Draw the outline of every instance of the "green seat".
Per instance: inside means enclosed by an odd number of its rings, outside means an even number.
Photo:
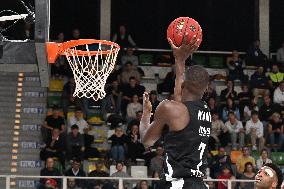
[[[273,162],[274,163],[278,165],[284,165],[284,153],[282,152],[272,152],[271,154],[271,158]]]
[[[206,57],[205,56],[197,55],[193,55],[193,58],[192,58],[194,62],[198,64],[199,65],[203,65],[201,66],[207,67],[208,66],[206,61]]]
[[[154,63],[154,59],[152,54],[141,54],[139,57],[139,61],[141,65],[152,65]]]
[[[61,96],[48,96],[47,101],[48,99],[48,107],[53,107],[55,105],[61,107]]]
[[[209,57],[209,67],[214,68],[222,68],[226,67],[224,65],[224,58],[222,57],[216,56],[213,56]]]

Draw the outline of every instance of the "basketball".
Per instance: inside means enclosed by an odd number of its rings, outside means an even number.
[[[202,29],[197,21],[191,18],[187,17],[180,17],[171,22],[172,23],[168,26],[167,33],[167,38],[170,38],[174,44],[174,45],[178,47],[182,45],[182,42],[185,34],[188,33],[187,39],[186,40],[186,44],[189,44],[193,36],[196,35],[196,38],[199,39],[198,43],[198,47],[201,43],[202,39]]]

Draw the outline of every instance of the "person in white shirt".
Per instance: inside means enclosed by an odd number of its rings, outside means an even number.
[[[83,117],[82,114],[83,116],[81,109],[77,108],[78,109],[75,109],[74,115],[69,117],[67,121],[68,129],[68,133],[71,132],[71,127],[72,125],[76,125],[79,127],[79,131],[82,135],[84,133],[83,131],[84,129],[89,127],[88,123],[87,122]]]
[[[228,120],[225,124],[230,134],[232,145],[232,149],[235,150],[237,149],[237,137],[239,140],[239,148],[241,149],[244,145],[244,137],[245,137],[243,125],[241,121],[237,120],[236,116],[235,116],[234,112],[229,112],[228,115],[229,119]]]
[[[121,61],[122,65],[124,65],[128,62],[132,62],[133,66],[136,67],[137,67],[139,63],[138,61],[138,57],[133,54],[133,48],[129,47],[128,47],[125,55],[122,56]]]
[[[264,133],[263,127],[263,123],[259,120],[258,113],[257,111],[252,111],[251,119],[246,122],[246,134],[250,140],[252,145],[252,150],[257,150],[256,143],[257,139],[258,141],[259,150],[263,149],[264,147],[264,142],[263,131]]]
[[[260,155],[259,159],[257,159],[256,163],[256,167],[258,170],[261,169],[262,166],[267,163],[272,163],[272,160],[268,158],[268,151],[266,149],[262,149],[261,152],[261,157]]]
[[[276,88],[274,92],[273,98],[273,102],[281,105],[282,107],[284,104],[284,81],[281,81],[279,87]]]
[[[284,42],[283,40],[282,47],[277,50],[277,55],[276,53],[277,57],[277,62],[282,63],[280,64],[284,64]]]
[[[132,100],[132,102],[127,105],[127,118],[128,120],[132,120],[136,118],[136,112],[144,110],[143,109],[143,107],[141,103],[139,103],[139,99],[138,95],[133,95]]]

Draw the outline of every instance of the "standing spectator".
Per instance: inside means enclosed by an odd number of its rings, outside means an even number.
[[[46,163],[46,167],[42,169],[41,168],[40,175],[41,176],[62,176],[62,175],[59,170],[54,167],[54,162],[53,158],[49,157],[51,158],[47,158]],[[44,185],[46,180],[48,179],[44,178],[41,178],[40,181],[40,185],[42,186]],[[60,179],[55,179],[57,183],[61,183],[60,182]],[[57,184],[59,185],[61,184]]]
[[[246,66],[244,62],[239,56],[239,55],[238,51],[234,50],[232,53],[232,56],[227,58],[227,66],[229,70],[229,80],[231,80],[233,81],[237,79],[241,80],[242,83],[247,82],[248,79],[246,75],[245,77],[243,70],[245,67]]]
[[[139,101],[139,97],[135,94],[134,96],[133,94],[132,101],[132,102],[127,105],[127,119],[130,120],[135,119],[136,117],[136,112],[138,111],[142,111],[142,107],[143,108],[141,103]]]
[[[124,166],[123,162],[119,161],[116,163],[116,169],[117,171],[110,176],[113,177],[120,177],[125,178],[125,177],[127,178],[132,177],[130,175],[123,171]],[[129,187],[130,183],[126,181],[125,183],[124,181],[124,187],[126,188],[130,187],[130,185]]]
[[[126,62],[124,68],[123,66],[123,70],[121,74],[121,83],[124,85],[128,84],[131,77],[134,77],[137,81],[139,84],[141,80],[141,76],[137,69],[133,66],[132,62]]]
[[[223,121],[227,121],[228,120],[228,116],[229,112],[234,112],[234,113],[238,120],[240,120],[240,114],[239,109],[235,104],[233,100],[234,99],[228,98],[227,98],[226,102],[226,106],[223,108],[222,113],[222,117]]]
[[[69,178],[67,181],[67,186],[68,188],[66,189],[82,189],[82,188],[77,186],[76,181],[74,178]]]
[[[152,105],[152,110],[153,116],[155,112],[157,107],[158,107],[158,106],[160,102],[158,99],[157,94],[158,96],[157,91],[153,90],[150,92],[150,99],[149,99]]]
[[[226,155],[225,152],[225,148],[223,147],[219,147],[218,152],[218,154],[213,157],[212,170],[213,174],[212,175],[213,178],[217,178],[221,173],[223,167],[226,166],[230,168],[231,170],[231,160],[230,156]]]
[[[56,106],[55,105],[52,109],[52,115],[47,116],[45,119],[45,121],[42,128],[41,127],[42,138],[43,136],[43,141],[46,142],[48,137],[51,136],[51,131],[56,128],[59,129],[60,133],[63,133],[65,128],[65,123],[63,117],[62,118],[59,114],[59,108]]]
[[[248,65],[253,66],[266,66],[267,58],[267,57],[260,49],[260,42],[259,40],[255,40],[253,43],[253,45],[248,49],[247,54],[246,61]]]
[[[111,158],[116,161],[124,161],[125,159],[125,151],[127,143],[127,137],[123,132],[122,128],[118,127],[115,130],[115,134],[114,134],[107,140],[111,141]]]
[[[77,40],[80,39],[80,30],[78,28],[74,28],[76,29],[73,29],[72,34],[72,38],[73,40]]]
[[[249,180],[254,180],[255,178],[256,172],[254,167],[252,163],[251,162],[247,162],[245,165],[245,168],[243,174],[241,174],[240,179]],[[240,183],[241,189],[253,189],[254,187],[254,182],[242,182]]]
[[[87,175],[90,177],[108,177],[109,175],[108,173],[104,171],[104,163],[100,161],[101,162],[96,162],[95,165],[96,165],[96,169],[92,171]],[[99,185],[103,185],[109,182],[106,180],[107,181],[97,180],[89,180],[89,188],[94,188],[94,186]]]
[[[269,73],[268,77],[269,81],[268,82],[271,88],[273,89],[277,88],[282,81],[284,77],[284,73],[280,72],[279,68],[277,64],[273,64],[275,65],[272,65],[272,72]]]
[[[83,169],[79,168],[81,167],[81,160],[76,158],[74,158],[72,162],[72,167],[65,172],[65,176],[76,177],[85,177],[86,175],[86,174]],[[83,188],[86,186],[86,181],[81,179],[76,179],[75,181],[77,186]]]
[[[230,134],[232,145],[232,149],[235,150],[237,149],[237,138],[239,141],[239,148],[242,148],[244,144],[244,139],[245,133],[244,135],[244,130],[242,122],[237,119],[234,113],[235,112],[229,112],[229,118],[225,125],[227,128]]]
[[[266,163],[272,163],[272,160],[268,158],[268,151],[266,149],[262,149],[261,151],[261,155],[260,156],[258,160],[257,158],[256,166],[258,170],[260,170],[262,166],[263,167]]]
[[[263,66],[259,66],[255,72],[251,77],[250,84],[250,86],[252,90],[253,96],[257,96],[255,97],[267,95],[269,94],[268,79],[265,75]]]
[[[273,99],[274,103],[276,103],[282,106],[284,106],[284,81],[282,81],[279,86],[279,87],[276,88],[274,92]]]
[[[219,119],[219,117],[218,112],[212,111],[211,110],[212,118],[212,126],[210,135],[209,140],[209,149],[211,150],[215,150],[216,146],[216,143],[220,143],[222,147],[228,146],[227,145],[229,141],[228,130],[226,126],[224,125],[223,121]]]
[[[173,65],[172,68],[172,70],[166,74],[166,76],[163,80],[163,82],[158,84],[157,87],[157,92],[160,94],[164,92],[172,93],[174,92],[175,80],[175,65]]]
[[[164,158],[163,159],[164,154],[164,150],[162,146],[157,146],[156,151],[156,156],[151,159],[150,166],[150,170],[152,174],[154,171],[158,172],[158,173],[160,176],[163,170],[163,166]]]
[[[252,97],[252,99],[251,99],[249,104],[244,107],[244,116],[243,114],[244,121],[248,121],[251,117],[251,116],[252,111],[259,111],[259,109],[257,105],[258,103],[258,97]]]
[[[70,116],[67,121],[68,125],[68,132],[72,131],[71,130],[72,125],[77,125],[79,129],[79,131],[82,135],[84,129],[89,127],[89,126],[87,122],[83,117],[83,113],[81,109],[80,108],[76,108],[74,114],[75,115]]]
[[[131,62],[135,68],[139,65],[138,58],[137,56],[133,54],[134,49],[130,47],[128,47],[125,55],[122,56],[121,61],[122,65],[124,65],[128,62]]]
[[[229,80],[227,82],[227,88],[223,90],[222,90],[220,95],[221,101],[225,102],[227,100],[225,99],[231,98],[232,100],[236,100],[237,98],[237,93],[234,89],[234,86],[233,81]]]
[[[242,91],[238,94],[239,104],[239,106],[240,114],[243,115],[243,111],[245,106],[249,104],[250,104],[251,94],[250,92],[247,84],[242,84],[242,88],[241,86]]]
[[[75,158],[79,158],[82,160],[84,157],[85,146],[84,142],[84,138],[80,132],[79,133],[79,129],[77,125],[72,125],[71,127],[71,131],[67,136],[66,146],[67,148],[67,157],[69,160]]]
[[[255,160],[251,155],[250,157],[250,152],[248,147],[243,147],[242,150],[242,155],[240,155],[237,159],[236,165],[237,171],[238,174],[242,174],[243,173],[245,168],[245,164],[249,162],[252,163],[253,167],[255,168],[256,164],[255,166]]]
[[[63,167],[65,166],[65,159],[64,155],[65,143],[63,138],[61,134],[60,136],[60,132],[58,128],[54,128],[52,131],[52,134],[47,138],[47,142],[45,144],[45,148],[40,152],[40,156],[41,160],[45,161],[48,159],[46,158],[54,157],[58,158],[60,162]]]
[[[138,125],[133,125],[131,129],[131,133],[128,136],[128,145],[127,143],[128,151],[128,156],[131,160],[132,162],[136,163],[136,159],[138,158],[142,158],[143,154],[143,153],[145,150],[143,145],[140,141],[139,129]]]
[[[256,143],[257,139],[258,141],[258,149],[260,150],[264,148],[264,143],[265,141],[263,135],[264,137],[264,131],[262,122],[260,121],[258,117],[258,112],[253,110],[252,115],[250,120],[246,122],[246,134],[248,137],[252,145],[252,150],[257,150]]]
[[[280,118],[280,115],[277,113],[273,113],[272,118],[268,125],[268,132],[270,140],[270,143],[272,147],[272,150],[277,151],[277,149],[281,148],[282,147],[283,139],[283,123]]]
[[[222,169],[222,170],[221,174],[216,178],[218,179],[222,179],[231,180],[235,179],[235,178],[232,173],[232,171],[228,166],[224,166]],[[219,182],[218,183],[218,187],[216,188],[221,189],[227,189],[228,187],[228,185],[226,181],[221,181]],[[232,188],[234,188],[235,183],[234,185],[232,182]]]
[[[127,31],[125,26],[124,25],[120,25],[119,28],[119,33],[115,33],[113,37],[112,41],[118,43],[120,45],[121,49],[129,47],[136,47],[136,44],[129,33]]]

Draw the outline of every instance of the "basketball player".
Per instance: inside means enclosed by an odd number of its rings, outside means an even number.
[[[282,173],[278,166],[272,163],[267,163],[260,169],[255,177],[256,182],[255,183],[255,189],[280,189],[283,181]]]
[[[207,188],[202,179],[205,175],[205,171],[207,166],[207,155],[208,141],[211,129],[211,115],[207,105],[201,99],[209,83],[209,76],[206,70],[200,66],[191,66],[185,72],[185,61],[197,48],[198,39],[194,37],[192,42],[188,44],[183,43],[180,47],[176,47],[169,38],[169,42],[173,50],[173,54],[175,58],[176,73],[175,90],[174,89],[175,101],[170,101],[166,100],[161,102],[157,108],[154,116],[154,120],[150,125],[151,107],[148,92],[143,95],[143,115],[140,124],[140,132],[143,143],[146,147],[151,146],[160,138],[165,125],[169,126],[169,131],[164,138],[165,162],[164,170],[165,170],[166,189],[203,189]]]

